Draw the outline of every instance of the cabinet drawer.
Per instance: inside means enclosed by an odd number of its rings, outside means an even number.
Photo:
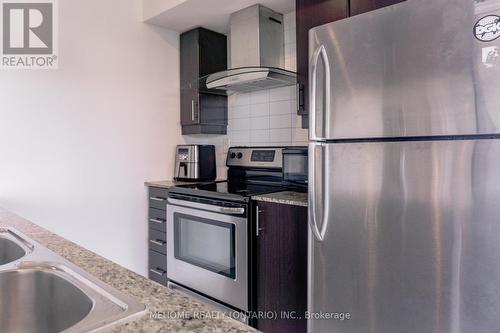
[[[149,271],[149,278],[152,280],[165,286],[167,285],[167,279],[166,272],[159,271],[151,269]]]
[[[162,232],[166,232],[166,213],[164,210],[160,210],[155,208],[149,208],[149,225],[150,229],[157,230]]]
[[[149,246],[150,250],[153,250],[161,253],[166,254],[166,234],[167,233],[156,230],[149,229]]]
[[[167,281],[166,266],[167,266],[166,261],[166,255],[150,250],[149,253],[149,278],[161,284],[166,285]]]
[[[151,187],[149,189],[149,207],[158,209],[166,211],[167,198],[168,190],[163,188]]]
[[[164,272],[162,273],[159,271],[152,271],[150,268],[149,274],[149,278],[154,281],[159,283],[165,286],[167,285],[167,279],[166,272]],[[161,273],[161,275],[159,274]]]
[[[167,268],[167,259],[166,255],[152,250],[149,250],[149,268],[161,270],[166,272]]]

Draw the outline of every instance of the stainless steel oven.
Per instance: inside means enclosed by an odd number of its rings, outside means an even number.
[[[240,310],[249,311],[248,292],[248,262],[247,229],[248,207],[246,203],[177,195],[170,195],[167,202],[167,269],[168,279],[175,283],[196,291]]]

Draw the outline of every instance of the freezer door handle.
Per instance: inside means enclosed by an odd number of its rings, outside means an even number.
[[[310,122],[310,140],[317,141],[325,140],[329,135],[330,115],[331,111],[330,109],[331,77],[330,66],[325,46],[321,45],[314,53],[311,59],[310,72],[310,110],[309,114]],[[320,60],[322,61],[324,69],[323,77],[324,81],[321,88],[322,90],[322,95],[323,100],[321,104],[321,111],[317,107],[318,103],[317,99],[318,87],[318,65]],[[320,137],[316,132],[317,119],[321,119],[321,124],[322,132]]]
[[[322,143],[310,143],[309,148],[309,181],[310,187],[308,197],[309,195],[309,221],[311,230],[318,241],[323,241],[327,230],[330,208],[330,197],[328,189],[330,169],[325,167],[328,163],[328,149],[326,149],[326,145]],[[320,178],[321,186],[321,196],[318,201],[316,182],[317,184],[318,178],[316,177],[318,170],[321,176]],[[317,208],[320,208],[322,217],[321,220],[321,226],[318,227]],[[319,163],[315,162],[319,159]]]

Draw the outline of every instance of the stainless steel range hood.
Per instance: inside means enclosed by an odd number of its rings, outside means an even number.
[[[296,73],[284,69],[284,30],[283,15],[275,12],[261,5],[255,5],[232,14],[230,20],[230,49],[231,69],[210,75],[206,79],[207,88],[212,89],[225,90],[231,92],[248,92],[285,86],[295,85],[297,80]]]
[[[232,69],[210,75],[207,79],[207,88],[214,89],[225,90],[231,92],[249,92],[292,85],[296,85],[296,74],[292,72],[277,68],[265,67],[244,67],[240,68]]]

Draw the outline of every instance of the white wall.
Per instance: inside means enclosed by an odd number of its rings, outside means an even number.
[[[296,87],[292,86],[247,93],[241,93],[233,94],[228,97],[228,136],[207,135],[187,136],[183,137],[187,143],[195,143],[212,144],[216,146],[218,170],[218,177],[222,178],[226,176],[225,162],[229,146],[274,146],[307,145],[308,137],[308,131],[302,128],[301,117],[297,115],[296,94]],[[285,69],[296,72],[296,42],[295,11],[284,14],[285,26]]]
[[[0,71],[0,205],[17,213],[54,232],[142,274],[147,273],[147,201],[144,180],[168,179],[172,176],[174,148],[181,140],[179,121],[179,69],[178,34],[142,23],[142,1],[134,0],[59,0],[59,71]]]

